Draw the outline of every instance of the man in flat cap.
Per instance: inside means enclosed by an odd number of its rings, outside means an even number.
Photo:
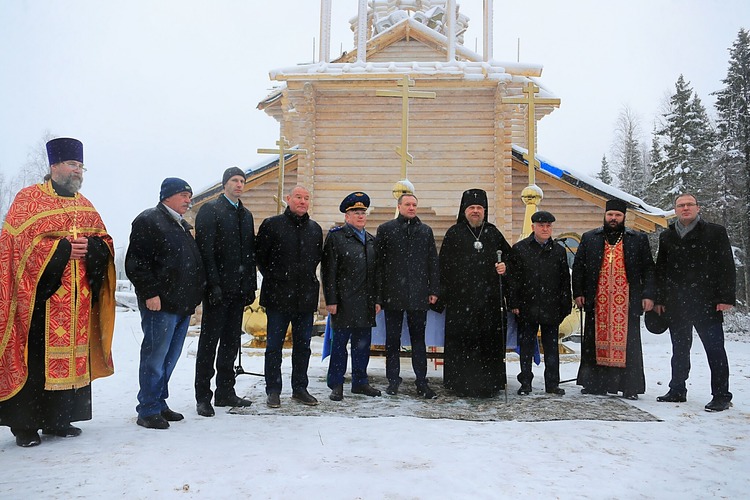
[[[196,358],[195,379],[196,410],[199,415],[206,417],[214,416],[215,412],[211,404],[212,396],[216,406],[225,407],[250,406],[250,401],[237,395],[234,388],[235,384],[234,362],[239,351],[244,308],[254,302],[257,287],[254,242],[254,225],[252,213],[244,206],[240,197],[244,191],[245,173],[237,167],[230,167],[222,174],[223,193],[215,199],[204,203],[196,217],[196,239],[206,273],[206,287],[204,296],[201,329]],[[210,382],[216,372],[216,391],[212,394]]]
[[[167,404],[169,380],[181,353],[191,316],[202,299],[205,282],[204,270],[197,245],[191,233],[192,227],[183,217],[191,203],[192,189],[186,181],[171,177],[162,182],[158,204],[138,215],[133,222],[125,264],[126,275],[135,287],[142,322],[143,338],[140,353],[138,404],[136,408],[138,416],[137,425],[154,429],[168,429],[170,421],[183,420],[183,415],[170,409]]]
[[[503,337],[501,331],[503,297],[501,293],[500,276],[506,272],[506,262],[512,249],[498,228],[487,220],[488,201],[486,191],[479,189],[470,189],[463,193],[456,224],[450,227],[445,235],[439,256],[441,290],[438,303],[444,304],[446,310],[444,356],[444,387],[463,397],[494,397],[506,386]],[[498,252],[502,253],[503,262],[498,262]]]
[[[385,222],[378,227],[375,240],[377,258],[378,302],[384,310],[386,329],[386,375],[388,379],[387,394],[397,395],[401,383],[400,368],[401,335],[404,318],[407,322],[410,339],[412,364],[416,379],[417,394],[426,399],[437,398],[436,392],[428,385],[425,335],[427,312],[431,304],[437,303],[439,289],[439,269],[436,245],[432,229],[421,221],[417,215],[418,198],[413,194],[407,193],[400,196],[397,203],[398,215],[395,219]]]
[[[371,340],[371,329],[376,325],[375,318],[381,307],[376,304],[375,257],[374,237],[365,228],[370,200],[367,194],[360,192],[353,192],[340,203],[340,211],[344,213],[345,224],[331,229],[325,241],[321,266],[321,276],[325,301],[332,328],[331,354],[327,378],[327,384],[332,391],[329,398],[334,401],[342,401],[344,376],[347,368],[347,344],[351,339],[352,377],[351,393],[375,397],[382,393],[369,384],[367,372]]]
[[[654,264],[646,235],[625,227],[627,205],[622,199],[607,200],[603,226],[585,233],[577,250],[572,273],[572,287],[576,305],[586,312],[580,365],[577,383],[583,386],[582,393],[602,395],[621,392],[624,398],[634,400],[645,391],[645,380],[640,333],[640,315],[653,308],[655,296]]]
[[[513,263],[509,271],[509,308],[518,318],[518,339],[520,350],[520,365],[521,371],[517,378],[521,385],[518,391],[518,395],[529,395],[532,390],[532,360],[537,332],[541,329],[541,339],[544,352],[544,369],[545,393],[561,395],[566,393],[560,386],[558,337],[560,324],[570,312],[572,307],[570,272],[565,249],[552,239],[553,224],[556,218],[548,211],[537,211],[531,217],[532,234],[513,246]]]
[[[99,215],[89,201],[79,193],[84,173],[82,142],[72,138],[56,138],[45,144],[51,170],[42,183],[23,188],[16,196],[8,211],[0,236],[0,393],[0,425],[9,426],[19,446],[28,447],[40,445],[39,428],[46,435],[73,437],[82,434],[71,422],[91,419],[91,381],[114,372],[111,350],[115,308],[114,298],[115,280],[113,243]]]
[[[286,197],[287,205],[284,213],[265,219],[259,228],[256,238],[256,261],[263,278],[261,289],[260,305],[266,308],[267,324],[267,341],[265,355],[265,374],[267,407],[279,408],[282,385],[281,371],[283,343],[290,323],[292,331],[292,399],[309,406],[318,405],[317,399],[308,392],[308,370],[310,354],[310,342],[313,325],[313,316],[318,307],[319,295],[319,282],[315,271],[322,257],[323,236],[321,226],[308,215],[311,197],[308,188],[298,185],[292,188]]]
[[[732,394],[729,390],[729,365],[724,345],[723,314],[734,306],[736,272],[732,251],[726,230],[723,226],[705,221],[699,216],[700,208],[695,195],[684,193],[676,197],[674,204],[678,220],[660,234],[656,271],[658,287],[657,314],[668,314],[670,334],[673,352],[671,362],[672,374],[668,392],[656,399],[660,402],[683,402],[687,400],[687,381],[690,368],[690,353],[694,327],[704,347],[710,368],[712,399],[704,408],[708,411],[723,411],[731,406]]]

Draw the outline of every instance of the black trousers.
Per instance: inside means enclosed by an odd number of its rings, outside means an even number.
[[[559,356],[558,343],[559,325],[551,324],[541,324],[525,321],[519,318],[518,323],[518,339],[520,350],[520,363],[521,371],[517,378],[520,383],[526,385],[531,385],[533,377],[532,368],[532,360],[534,352],[534,340],[539,329],[541,329],[541,339],[544,355],[545,371],[544,369],[545,390],[550,390],[558,387],[560,381],[559,368]]]
[[[206,301],[204,303],[201,330],[196,357],[195,392],[197,402],[210,402],[212,397],[211,380],[216,373],[216,399],[224,399],[235,395],[234,389],[235,381],[234,363],[239,350],[242,331],[241,328],[244,309],[244,300],[239,297],[224,298],[222,304],[212,305]]]
[[[729,366],[724,343],[723,325],[720,321],[696,323],[681,319],[675,319],[670,326],[670,333],[673,352],[671,360],[672,376],[669,386],[671,390],[681,393],[687,393],[686,383],[691,366],[690,353],[693,337],[692,331],[694,326],[705,349],[711,373],[711,388],[713,396],[731,399],[732,395],[729,389]]]
[[[426,383],[427,364],[426,355],[425,334],[427,311],[423,310],[408,310],[406,315],[410,336],[412,352],[412,366],[415,373],[417,386],[422,388]],[[401,334],[404,314],[404,310],[385,310],[386,328],[386,375],[389,383],[400,383],[400,360]]]

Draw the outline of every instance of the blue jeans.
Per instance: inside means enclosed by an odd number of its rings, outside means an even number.
[[[327,385],[331,388],[343,385],[344,377],[347,367],[347,360],[348,356],[346,347],[347,343],[351,338],[352,378],[352,388],[360,387],[368,384],[367,367],[369,363],[371,338],[371,328],[353,328],[337,329],[333,331],[330,362],[327,377]]]
[[[151,311],[147,309],[139,311],[142,319],[141,324],[144,336],[140,352],[139,381],[140,389],[137,397],[139,402],[136,408],[139,417],[143,418],[157,414],[168,407],[166,401],[168,397],[168,382],[180,356],[189,324],[190,315],[180,315],[159,311]]]
[[[308,378],[307,374],[311,352],[310,343],[313,320],[313,312],[291,312],[267,309],[267,334],[264,372],[265,370],[266,394],[280,393],[282,389],[281,370],[283,344],[287,328],[291,322],[293,343],[292,352],[292,391],[296,391],[306,389],[308,385]]]
[[[729,391],[729,368],[727,356],[724,346],[724,337],[723,326],[721,322],[716,322],[700,324],[696,324],[675,318],[670,325],[670,333],[673,352],[671,360],[672,376],[669,386],[672,391],[684,394],[687,392],[686,385],[690,369],[690,352],[692,344],[692,330],[694,326],[706,352],[711,374],[711,383],[712,395],[716,397],[723,397],[731,399],[732,395]]]
[[[408,310],[406,315],[411,344],[412,356],[412,365],[416,378],[416,387],[421,387],[426,385],[427,364],[426,355],[425,334],[427,310]],[[390,384],[397,384],[401,382],[400,371],[400,360],[401,334],[404,314],[404,310],[385,310],[386,332],[386,376]]]

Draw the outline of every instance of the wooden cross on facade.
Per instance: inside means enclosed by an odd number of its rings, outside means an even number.
[[[279,174],[277,192],[277,214],[281,214],[283,210],[283,197],[284,187],[285,165],[285,157],[287,153],[304,154],[308,153],[306,149],[291,149],[291,145],[282,134],[280,140],[275,142],[279,147],[278,149],[260,148],[256,151],[261,154],[279,154]]]
[[[401,146],[395,149],[400,156],[401,160],[401,179],[407,179],[407,163],[413,163],[413,157],[408,151],[408,135],[409,113],[409,98],[425,98],[434,99],[436,96],[435,92],[419,91],[413,91],[408,88],[415,85],[415,81],[410,79],[408,75],[404,74],[401,80],[398,84],[401,88],[396,90],[376,90],[376,96],[397,97],[402,98],[402,121]]]
[[[526,122],[527,130],[527,152],[522,157],[527,161],[529,170],[529,185],[535,185],[535,168],[540,165],[536,157],[535,147],[536,141],[536,126],[535,108],[537,104],[560,105],[560,99],[556,98],[543,98],[535,96],[541,90],[530,80],[522,90],[525,95],[522,97],[503,97],[502,102],[506,104],[525,104],[527,107],[527,118]]]
[[[522,191],[521,198],[525,206],[524,221],[521,238],[528,236],[532,232],[531,217],[535,212],[543,197],[543,192],[535,183],[535,169],[540,165],[536,157],[535,147],[536,141],[536,119],[535,112],[536,104],[559,105],[561,99],[553,98],[541,98],[536,96],[540,89],[530,80],[522,89],[525,96],[513,97],[503,97],[502,102],[506,104],[525,104],[527,108],[526,126],[527,130],[527,152],[522,156],[527,160],[529,185]]]

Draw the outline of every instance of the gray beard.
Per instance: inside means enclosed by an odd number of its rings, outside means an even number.
[[[66,179],[62,182],[59,183],[62,187],[74,194],[76,194],[80,189],[82,185],[82,179],[77,179],[71,176]]]

